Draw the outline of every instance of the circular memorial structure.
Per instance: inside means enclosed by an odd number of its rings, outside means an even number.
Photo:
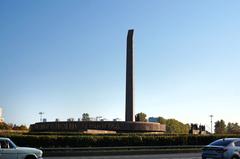
[[[36,123],[30,126],[30,130],[33,132],[86,132],[89,130],[95,130],[101,132],[101,131],[112,132],[110,131],[119,132],[164,132],[165,130],[165,125],[159,124],[160,123],[142,122],[135,122],[115,121],[63,121],[59,122],[42,122]]]
[[[82,132],[90,130],[97,131],[103,131],[126,132],[165,132],[166,128],[164,127],[166,126],[159,123],[149,122],[135,122],[134,107],[134,57],[133,40],[133,36],[134,30],[130,30],[128,31],[127,40],[127,47],[126,51],[127,53],[126,64],[127,62],[126,69],[126,104],[125,121],[67,121],[45,122],[41,122],[30,125],[30,131],[35,132]]]

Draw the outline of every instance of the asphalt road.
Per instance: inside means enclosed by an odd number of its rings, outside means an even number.
[[[150,155],[133,155],[127,156],[129,155],[123,156],[125,155],[119,156],[97,156],[79,157],[44,157],[44,159],[201,159],[201,154],[199,153],[184,153],[180,154],[168,154]]]

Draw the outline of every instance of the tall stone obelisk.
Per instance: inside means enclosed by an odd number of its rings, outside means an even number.
[[[128,30],[127,41],[127,46],[126,51],[127,55],[126,64],[126,108],[125,121],[135,121],[134,108],[134,58],[133,41],[133,36],[134,30],[132,29],[130,30]]]

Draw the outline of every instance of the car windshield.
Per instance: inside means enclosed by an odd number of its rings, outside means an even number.
[[[16,148],[17,147],[10,139],[9,142],[10,148]]]
[[[230,143],[234,141],[235,140],[226,140],[223,139],[215,141],[210,144],[212,146],[226,146],[230,144]]]

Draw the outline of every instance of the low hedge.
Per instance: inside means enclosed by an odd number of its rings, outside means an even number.
[[[48,148],[59,147],[97,147],[120,146],[166,146],[189,145],[206,145],[215,140],[220,138],[233,137],[240,137],[240,135],[211,135],[207,136],[189,135],[176,135],[172,136],[156,135],[133,135],[119,136],[115,135],[115,136],[88,135],[61,136],[55,135],[7,135],[3,137],[8,137],[12,139],[18,146],[23,146]]]

